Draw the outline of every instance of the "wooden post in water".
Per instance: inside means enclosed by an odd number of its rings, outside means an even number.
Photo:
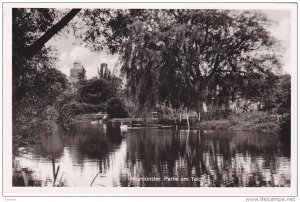
[[[180,110],[180,123],[182,119],[182,115]]]
[[[175,115],[175,123],[177,129],[177,117]]]
[[[24,182],[24,186],[27,187],[28,187],[29,183],[27,175],[25,171],[26,170],[23,170],[21,171]]]
[[[185,110],[186,116],[187,121],[188,129],[190,129],[190,125],[189,120],[188,110],[186,106]]]
[[[55,177],[55,162],[53,154],[52,156],[52,160],[53,174],[53,185],[54,187]]]
[[[190,126],[188,113],[186,113],[187,122],[188,126],[188,129],[190,129]]]

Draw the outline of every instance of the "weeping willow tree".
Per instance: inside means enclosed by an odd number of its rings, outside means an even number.
[[[140,108],[153,107],[157,104],[167,104],[173,108],[186,108],[201,111],[203,102],[213,105],[228,108],[230,101],[242,96],[241,92],[249,89],[250,85],[248,81],[253,73],[260,75],[263,80],[269,71],[273,72],[280,69],[279,55],[275,55],[275,50],[278,46],[278,42],[273,38],[268,30],[271,23],[264,14],[258,11],[208,10],[183,10],[179,9],[171,10],[153,10],[149,9],[131,10],[86,10],[83,16],[90,16],[85,22],[89,28],[80,36],[92,50],[101,51],[105,47],[113,54],[118,54],[120,59],[121,71],[127,80],[127,88]]]

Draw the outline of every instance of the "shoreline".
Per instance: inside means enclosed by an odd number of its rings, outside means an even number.
[[[220,130],[243,131],[253,131],[270,132],[274,132],[279,131],[281,127],[285,120],[281,120],[287,117],[283,116],[285,115],[271,114],[264,112],[250,112],[246,113],[230,116],[226,119],[221,119],[203,120],[199,121],[195,119],[190,119],[191,125],[190,129],[207,130]],[[119,124],[123,122],[134,127],[148,127],[171,128],[175,128],[176,126],[179,128],[187,128],[187,119],[182,119],[180,123],[178,119],[173,119],[167,118],[159,119],[147,118],[149,119],[141,118],[111,118],[105,121],[106,123],[111,124]],[[76,120],[75,123],[82,122],[89,122],[94,121],[87,119],[83,120],[78,117],[79,119]]]

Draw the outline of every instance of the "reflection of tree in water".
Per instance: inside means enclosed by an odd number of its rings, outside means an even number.
[[[286,156],[290,157],[291,153],[291,133],[290,126],[288,129],[280,131],[280,136],[279,134],[280,142],[282,143],[283,153],[284,151],[284,156]]]
[[[33,152],[38,154],[45,158],[52,156],[56,159],[61,157],[63,156],[64,144],[63,139],[60,135],[58,126],[57,125],[53,125],[52,135],[45,138],[45,139],[42,143],[37,145],[33,147]]]
[[[34,153],[40,155],[45,158],[53,155],[55,157],[55,161],[59,161],[59,160],[64,154],[64,149],[68,148],[71,156],[72,156],[73,165],[79,165],[83,172],[84,168],[84,164],[88,161],[97,163],[99,167],[99,172],[104,173],[110,168],[111,159],[110,158],[110,154],[116,149],[120,146],[122,139],[120,133],[119,128],[112,128],[108,127],[106,128],[102,125],[94,127],[89,124],[82,124],[78,124],[73,126],[70,131],[66,131],[55,127],[54,133],[49,137],[41,144],[34,147]],[[48,158],[48,161],[51,162],[51,158]]]
[[[171,130],[159,131],[148,129],[131,133],[127,140],[127,154],[126,159],[128,172],[120,174],[122,186],[243,186],[290,186],[289,156],[285,156],[285,150],[277,134],[259,134],[254,133],[248,134],[244,132],[232,133],[223,133],[214,132],[208,133],[189,131],[172,132]],[[160,181],[156,182],[146,181],[132,181],[130,177],[161,177],[159,178],[170,177],[187,178],[188,180],[184,182],[172,182]],[[196,180],[191,180],[194,176]]]
[[[119,127],[107,127],[106,132],[107,135],[106,136],[110,143],[112,143],[113,146],[118,146],[120,145],[122,141],[121,132]]]
[[[174,135],[172,131],[166,130],[161,131],[149,129],[144,129],[134,131],[136,130],[131,131],[127,138],[127,152],[126,159],[127,165],[129,169],[132,173],[137,173],[138,177],[145,176],[150,177],[154,176],[156,177],[173,176],[174,172],[173,169],[175,165],[175,160],[179,158],[180,152],[184,154],[184,146],[182,143],[180,146],[180,140],[177,138],[173,138]],[[158,186],[162,186],[162,182],[151,182]],[[120,177],[124,179],[126,181],[126,175]],[[145,182],[145,187],[150,183]],[[121,184],[124,184],[121,179]]]
[[[91,160],[97,162],[99,165],[99,172],[106,172],[110,167],[111,160],[110,159],[110,155],[114,150],[120,146],[122,140],[120,135],[120,131],[116,131],[113,129],[108,127],[106,132],[102,131],[103,127],[101,126],[96,128],[88,127],[83,130],[79,131],[77,135],[78,139],[76,142],[77,152],[76,154],[78,162],[82,167],[87,160]]]

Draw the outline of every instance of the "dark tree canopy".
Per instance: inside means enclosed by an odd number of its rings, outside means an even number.
[[[56,57],[54,53],[53,48],[49,46],[45,46],[45,43],[49,40],[65,26],[69,23],[72,18],[81,10],[79,9],[71,10],[69,13],[56,23],[55,24],[60,12],[54,9],[31,8],[33,9],[25,8],[14,8],[12,14],[12,52],[13,62],[12,66],[13,76],[12,80],[13,92],[13,103],[17,104],[22,98],[26,92],[29,78],[36,70],[55,67]]]
[[[197,10],[191,9],[156,10],[146,9],[115,10],[111,9],[84,9],[79,16],[83,24],[78,23],[79,28],[74,25],[77,38],[81,39],[91,50],[96,51],[108,50],[113,54],[117,53],[120,57],[121,71],[127,80],[127,88],[137,103],[141,106],[154,106],[158,103],[164,103],[175,108],[184,107],[199,108],[199,102],[214,102],[219,105],[227,105],[230,100],[254,94],[254,92],[241,93],[243,89],[251,86],[254,82],[248,82],[255,75],[264,80],[269,71],[275,71],[280,68],[279,56],[275,54],[274,49],[278,44],[268,31],[270,21],[259,11],[212,10],[208,9]],[[53,26],[53,10],[37,9],[34,17],[43,20],[42,28],[45,35],[59,23],[65,26],[80,10],[75,8]],[[28,47],[41,39],[41,37],[21,46]],[[104,71],[102,76],[111,77],[110,72]],[[20,79],[15,79],[17,86],[21,84]],[[55,30],[58,31],[64,26],[60,26]],[[19,17],[14,17],[16,23]],[[15,75],[19,75],[17,70]]]
[[[115,96],[117,92],[117,90],[114,85],[106,80],[102,79],[94,78],[95,79],[88,80],[86,85],[81,86],[79,90],[79,94],[82,101],[87,103],[96,104],[100,104]]]
[[[92,50],[99,51],[106,47],[111,53],[119,53],[122,66],[121,70],[127,79],[127,87],[140,105],[145,106],[153,106],[157,103],[167,103],[176,108],[182,106],[197,107],[200,101],[209,102],[218,95],[220,103],[226,103],[240,96],[241,86],[245,86],[252,75],[257,74],[264,78],[269,70],[274,71],[280,68],[279,58],[274,51],[278,43],[271,35],[267,29],[270,24],[266,16],[258,11],[208,10],[182,10],[178,9],[172,10],[105,10],[96,9],[83,12],[90,17],[90,21],[86,21],[89,27],[82,38]],[[220,94],[216,95],[217,87]]]
[[[108,48],[112,53],[119,52],[122,70],[127,79],[127,85],[139,104],[153,106],[157,103],[166,103],[176,108],[182,106],[197,107],[200,101],[210,102],[219,95],[219,104],[228,104],[229,100],[233,100],[240,96],[241,86],[245,86],[252,75],[257,74],[262,78],[266,77],[269,70],[273,71],[280,68],[280,63],[278,57],[273,50],[277,43],[267,29],[270,23],[262,13],[255,11],[209,10],[117,10],[108,14],[112,18],[106,22],[107,28],[112,32],[106,38]],[[104,43],[89,43],[90,47],[96,51],[100,49],[96,44]],[[103,41],[103,37],[88,38],[88,41]],[[101,10],[95,10],[94,13],[101,13]],[[97,19],[95,14],[92,19]],[[218,88],[219,94],[216,94]]]
[[[110,99],[109,99],[107,103],[107,113],[111,116],[109,117],[118,118],[128,117],[128,113],[125,109],[125,107],[121,99],[115,97]]]
[[[58,21],[59,27],[55,27],[58,16],[58,12],[54,9],[45,9],[13,8],[12,13],[12,87],[13,134],[14,154],[17,148],[21,146],[24,147],[42,140],[45,136],[51,134],[52,122],[55,118],[55,110],[53,106],[57,98],[68,86],[67,77],[55,68],[56,56],[54,50],[51,46],[45,46],[45,43],[62,29],[62,24],[66,25],[68,22]]]

